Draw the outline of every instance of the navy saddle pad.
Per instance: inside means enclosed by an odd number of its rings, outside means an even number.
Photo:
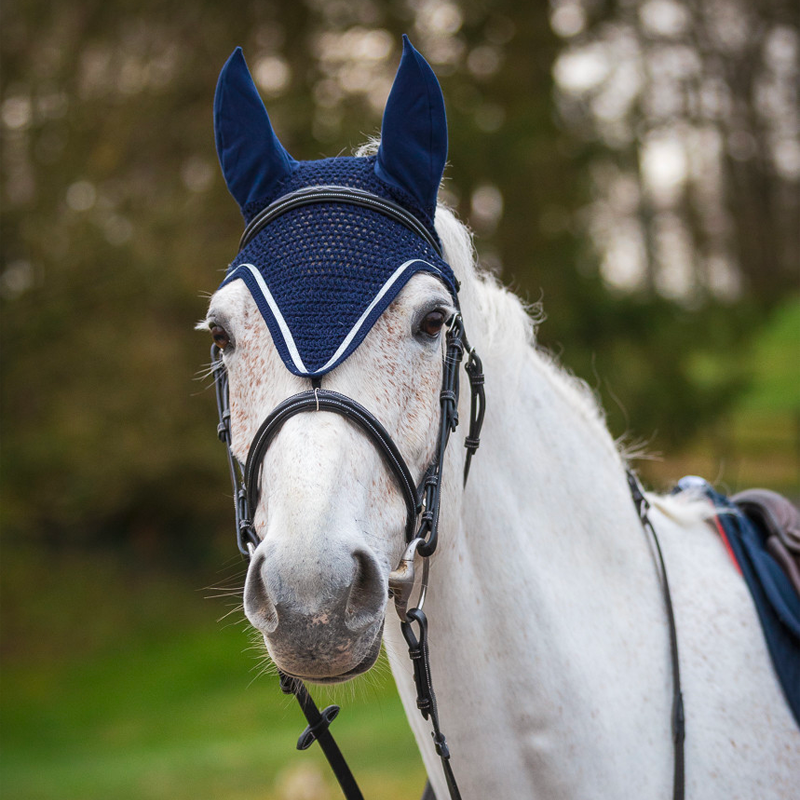
[[[744,493],[733,499],[719,494],[706,482],[690,476],[681,480],[676,488],[678,492],[687,489],[702,490],[719,511],[715,521],[751,592],[764,633],[771,659],[789,705],[800,727],[800,599],[786,570],[770,550],[767,543],[772,533],[761,514],[745,501],[751,493]],[[740,498],[742,506],[733,501]]]

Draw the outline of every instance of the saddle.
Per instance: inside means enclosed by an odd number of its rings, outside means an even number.
[[[764,489],[750,489],[732,496],[732,500],[752,523],[765,533],[766,548],[788,577],[796,593],[800,596],[800,511],[788,500],[778,493]]]
[[[746,583],[753,599],[774,669],[796,722],[800,727],[800,512],[789,500],[774,492],[762,489],[748,490],[728,498],[715,491],[705,480],[688,475],[677,484],[675,492],[687,490],[700,491],[712,502],[717,512],[713,522]]]

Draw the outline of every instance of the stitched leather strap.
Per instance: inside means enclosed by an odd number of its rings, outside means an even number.
[[[437,704],[432,682],[427,637],[427,619],[420,607],[408,610],[406,621],[401,622],[401,630],[409,648],[409,656],[412,662],[417,693],[417,706],[424,718],[431,721],[432,729],[432,736],[437,754],[440,758],[450,800],[461,800],[461,796],[450,761],[450,754],[445,736],[440,727]],[[412,624],[417,623],[419,634],[415,635]]]
[[[657,533],[649,518],[648,512],[650,505],[635,474],[629,468],[626,473],[633,501],[643,527],[651,536],[655,545],[661,572],[663,593],[668,622],[670,641],[670,651],[673,679],[672,723],[674,751],[673,800],[684,800],[685,792],[685,760],[684,751],[685,729],[685,717],[681,686],[680,668],[676,624],[665,562]]]
[[[410,471],[397,447],[383,426],[368,410],[352,399],[333,391],[315,388],[289,397],[275,408],[262,423],[254,438],[249,451],[244,472],[244,482],[247,489],[248,507],[252,510],[257,508],[258,503],[261,466],[268,447],[286,420],[299,413],[313,411],[331,411],[341,414],[361,428],[381,453],[396,478],[406,506],[406,540],[411,541],[415,535],[417,517],[420,509],[418,497]]]

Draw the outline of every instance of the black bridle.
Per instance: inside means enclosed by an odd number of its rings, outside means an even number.
[[[450,752],[439,722],[429,660],[427,619],[422,609],[427,585],[428,559],[437,548],[441,489],[441,470],[449,438],[458,425],[459,369],[466,352],[465,370],[469,378],[471,394],[469,431],[463,442],[467,450],[462,481],[466,484],[472,457],[478,448],[485,410],[484,379],[481,360],[467,341],[461,314],[457,312],[448,320],[440,397],[441,412],[437,450],[418,487],[400,451],[380,421],[359,403],[343,394],[321,388],[321,378],[311,378],[312,389],[294,395],[281,402],[262,422],[252,441],[244,467],[232,453],[231,417],[227,373],[219,347],[212,345],[211,355],[219,419],[217,434],[225,445],[234,494],[237,546],[249,560],[261,541],[253,528],[252,513],[258,504],[262,466],[267,450],[286,420],[300,413],[326,411],[340,414],[357,426],[378,450],[395,478],[406,505],[405,539],[408,546],[398,568],[390,576],[390,589],[413,665],[418,707],[425,720],[431,719],[433,743],[441,761],[451,800],[460,800],[461,796],[450,763]],[[317,202],[345,202],[381,212],[419,234],[441,254],[441,247],[414,217],[395,203],[362,191],[348,188],[324,186],[300,190],[276,201],[250,221],[241,239],[240,249],[276,217],[299,206]],[[660,569],[670,634],[670,649],[673,678],[672,722],[674,746],[673,800],[684,800],[684,749],[685,727],[675,622],[665,563],[658,538],[648,515],[649,504],[633,471],[626,471],[632,498],[644,530],[653,537]],[[332,704],[320,712],[302,681],[279,671],[282,692],[295,696],[309,724],[298,739],[297,748],[303,750],[318,740],[347,800],[363,800],[363,796],[329,729],[340,708]],[[417,554],[423,558],[422,590],[415,607],[407,608],[415,580],[414,559]]]
[[[212,344],[211,355],[219,416],[218,436],[226,447],[235,500],[237,543],[242,554],[248,557],[260,541],[253,527],[251,512],[257,507],[262,464],[268,448],[287,419],[300,413],[326,411],[338,413],[359,427],[380,452],[395,478],[406,505],[405,535],[407,544],[419,538],[418,553],[425,558],[431,556],[437,547],[442,463],[450,435],[458,426],[459,369],[465,350],[468,354],[466,369],[471,386],[470,429],[464,444],[467,450],[464,471],[464,483],[468,476],[472,456],[477,449],[485,408],[481,360],[467,342],[460,314],[455,314],[448,322],[440,399],[441,411],[437,451],[419,486],[415,486],[411,473],[399,449],[378,419],[359,403],[343,394],[321,388],[318,379],[312,379],[312,389],[294,395],[281,402],[262,422],[252,440],[245,465],[241,465],[232,453],[231,417],[227,373],[219,348]]]
[[[219,416],[218,437],[225,444],[233,489],[238,549],[248,560],[261,542],[253,527],[253,515],[259,500],[261,473],[266,452],[287,419],[301,413],[333,412],[342,415],[362,431],[381,454],[401,492],[406,510],[405,537],[407,546],[399,567],[390,576],[390,587],[414,669],[418,708],[426,720],[431,719],[433,740],[442,765],[452,800],[461,798],[449,761],[449,749],[440,727],[429,662],[427,619],[422,609],[427,581],[427,560],[437,549],[441,492],[441,469],[449,439],[457,427],[460,378],[459,371],[466,352],[465,368],[471,387],[470,419],[463,478],[466,484],[472,457],[478,448],[485,409],[484,382],[481,360],[468,342],[459,311],[447,320],[440,400],[441,413],[436,453],[417,486],[401,452],[379,420],[361,404],[341,393],[323,389],[319,377],[311,377],[311,389],[296,394],[279,403],[263,420],[252,440],[244,467],[233,455],[228,377],[220,349],[213,344],[211,354]],[[253,219],[242,236],[240,249],[276,217],[294,208],[318,202],[344,202],[381,212],[423,237],[441,255],[440,243],[405,209],[382,198],[351,188],[323,186],[301,190],[276,201]],[[298,749],[305,749],[318,740],[348,800],[362,800],[362,794],[328,728],[340,709],[333,705],[319,712],[302,681],[279,672],[282,691],[295,696],[309,724],[298,740]],[[414,559],[417,554],[425,560],[421,594],[414,608],[407,608],[415,581]]]

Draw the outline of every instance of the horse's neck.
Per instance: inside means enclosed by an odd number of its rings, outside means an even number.
[[[547,644],[549,661],[563,643],[582,635],[585,645],[576,640],[577,652],[568,647],[557,679],[566,681],[584,657],[589,671],[598,674],[597,658],[605,649],[597,634],[617,640],[622,609],[638,606],[641,591],[657,599],[652,562],[628,489],[623,463],[591,399],[582,395],[565,375],[530,349],[518,376],[509,373],[490,395],[483,451],[479,453],[462,502],[462,532],[447,543],[463,559],[449,558],[448,570],[457,570],[460,563],[472,571],[471,585],[483,593],[476,599],[493,607],[484,615],[490,628],[501,615],[513,620],[513,630],[528,631]],[[529,663],[530,647],[521,647],[519,655]],[[433,585],[444,567],[435,566]]]
[[[532,349],[525,350],[518,372],[505,370],[487,376],[488,408],[483,448],[476,457],[474,481],[463,496],[463,519],[468,521],[487,511],[503,529],[478,532],[467,522],[467,544],[471,547],[491,539],[502,549],[512,547],[518,557],[553,574],[553,562],[548,557],[567,557],[571,562],[586,558],[600,566],[617,550],[630,550],[630,543],[620,527],[638,529],[623,464],[592,397],[573,380]]]
[[[625,787],[615,784],[615,741],[608,729],[616,726],[615,715],[665,682],[660,628],[645,621],[660,618],[659,599],[652,563],[627,489],[623,464],[593,407],[560,372],[529,348],[512,368],[486,357],[487,416],[456,525],[450,514],[451,502],[443,506],[440,548],[432,565],[428,607],[434,683],[440,698],[443,727],[453,729],[455,761],[473,785],[492,791],[491,781],[506,780],[506,796],[584,796],[592,781],[612,793]],[[579,748],[586,775],[563,773],[569,749]],[[395,647],[390,633],[388,646],[395,671],[404,671]],[[421,745],[429,734],[411,718]],[[409,688],[403,676],[398,681],[407,708]],[[654,718],[664,711],[658,698],[653,698]],[[636,655],[643,650],[654,654],[656,664]],[[490,777],[492,765],[503,764],[502,773]],[[485,753],[489,741],[499,750],[493,755]],[[465,700],[471,711],[463,714]]]

